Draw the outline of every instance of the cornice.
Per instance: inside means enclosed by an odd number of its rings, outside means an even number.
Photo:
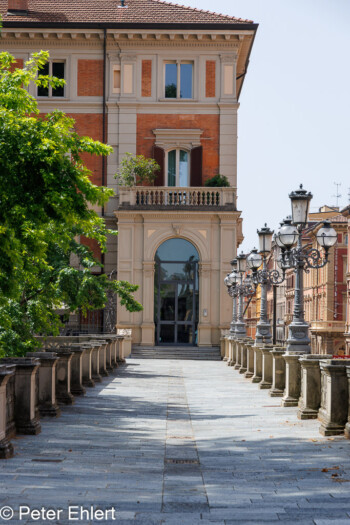
[[[166,210],[158,212],[151,210],[150,211],[137,209],[131,210],[119,210],[113,211],[116,217],[124,218],[126,217],[131,219],[137,216],[141,216],[148,219],[161,219],[160,227],[168,226],[171,221],[175,220],[180,223],[188,219],[192,220],[194,219],[210,221],[214,217],[219,217],[223,219],[231,220],[240,216],[241,211],[216,211],[212,209],[207,211],[200,210],[198,211],[190,211],[186,210],[186,212],[179,210],[180,211]]]

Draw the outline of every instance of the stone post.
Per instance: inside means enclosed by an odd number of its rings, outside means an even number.
[[[74,404],[74,397],[71,392],[71,361],[74,354],[66,347],[61,347],[57,350],[56,350],[59,360],[57,364],[56,379],[56,393],[57,401],[61,404],[65,404],[67,405]]]
[[[348,415],[348,381],[346,367],[350,365],[350,360],[334,359],[329,360],[320,360],[321,378],[321,406],[318,415],[321,425],[319,430],[321,434],[325,436],[343,434]]]
[[[241,365],[239,369],[239,373],[241,374],[245,374],[247,370],[247,344],[250,343],[251,339],[249,338],[245,338],[241,343]]]
[[[274,346],[265,344],[261,346],[262,358],[262,380],[259,385],[259,389],[270,389],[272,386],[272,375],[273,361],[271,352]]]
[[[16,365],[15,378],[15,416],[16,432],[23,434],[35,435],[41,432],[41,426],[37,415],[38,411],[36,405],[36,373],[40,365],[39,359],[27,357],[12,357],[2,359],[0,364]]]
[[[7,459],[13,456],[14,450],[12,444],[8,440],[6,436],[6,421],[7,405],[6,386],[10,377],[15,373],[15,367],[8,367],[4,365],[0,365],[0,459]]]
[[[227,365],[230,366],[234,366],[235,362],[235,341],[234,337],[230,336],[227,337],[228,343],[228,352]]]
[[[319,364],[320,360],[331,359],[332,355],[305,354],[300,358],[301,372],[301,394],[298,405],[299,409],[297,415],[299,419],[315,419],[318,417],[318,413],[321,403],[321,372]]]
[[[94,347],[94,343],[82,343],[81,346],[85,351],[83,355],[82,364],[82,384],[86,387],[95,387],[95,383],[92,377],[92,354]]]
[[[85,348],[83,348],[82,344],[74,345],[69,346],[72,353],[71,368],[71,392],[74,396],[86,394],[86,390],[83,385],[83,357],[85,353]]]
[[[234,368],[235,370],[239,370],[241,366],[241,347],[242,339],[235,339],[234,343],[234,347],[235,363]]]
[[[92,374],[92,379],[94,382],[100,382],[102,381],[102,377],[100,374],[100,352],[102,348],[102,346],[100,342],[96,340],[96,341],[92,342],[93,346],[91,358]]]
[[[32,357],[40,360],[39,375],[38,399],[40,416],[44,417],[45,416],[56,417],[60,416],[61,411],[56,402],[56,368],[59,359],[56,352],[32,352],[27,353],[27,357]]]
[[[261,347],[257,345],[253,347],[254,351],[254,373],[252,378],[252,382],[255,383],[260,383],[262,379],[262,352]]]
[[[294,406],[298,406],[299,399],[300,395],[301,375],[301,370],[299,358],[302,357],[300,353],[291,354],[293,353],[287,353],[283,355],[286,365],[286,372],[285,389],[283,397],[281,401],[281,406],[288,407]]]
[[[244,375],[245,378],[252,378],[254,374],[254,349],[253,342],[249,342],[246,344],[247,352],[247,370]]]
[[[124,337],[125,336],[117,334],[118,350],[118,364],[124,364],[125,362],[125,358],[123,352]]]
[[[112,344],[111,358],[111,362],[113,369],[116,368],[118,368],[118,345],[117,336],[115,335],[113,335]]]
[[[229,337],[227,334],[224,339],[224,356],[223,360],[226,361],[228,361],[229,357]]]
[[[225,344],[226,336],[224,331],[222,329],[221,333],[220,342],[220,353],[223,360],[225,360]]]
[[[102,377],[106,377],[109,376],[109,372],[107,370],[107,358],[106,360],[107,354],[107,348],[108,344],[106,340],[98,340],[101,346],[100,347],[99,368],[99,373]]]
[[[348,439],[350,439],[350,366],[348,366],[350,365],[346,366],[346,370],[348,383],[349,401],[348,402],[348,418],[347,422],[345,426],[345,437]]]
[[[274,347],[271,353],[273,361],[272,376],[272,387],[269,393],[270,397],[282,397],[284,393],[285,385],[285,375],[286,365],[283,356],[285,353],[286,347]]]

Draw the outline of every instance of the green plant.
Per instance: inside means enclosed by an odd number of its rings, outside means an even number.
[[[41,86],[63,86],[64,80],[40,75],[40,70],[48,59],[48,52],[32,53],[24,68],[12,69],[15,59],[7,52],[0,53],[0,254],[0,355],[23,355],[35,345],[34,334],[58,334],[61,320],[54,310],[63,306],[70,311],[100,309],[106,304],[108,290],[114,291],[129,311],[140,311],[142,307],[133,296],[138,287],[125,281],[112,281],[104,274],[95,276],[91,273],[92,268],[102,263],[95,259],[91,250],[76,240],[81,237],[94,240],[102,252],[106,251],[107,235],[117,233],[107,229],[104,220],[93,210],[93,206],[103,206],[114,193],[111,189],[94,185],[90,179],[91,172],[86,167],[82,159],[83,154],[102,156],[112,153],[111,147],[86,137],[81,137],[75,132],[73,120],[58,110],[40,117],[36,99],[31,96],[27,88],[31,82]],[[77,262],[76,268],[69,265],[73,254]]]
[[[133,186],[138,183],[145,183],[149,185],[153,185],[158,171],[161,168],[155,160],[146,158],[142,155],[134,155],[130,153],[126,153],[121,162],[121,166],[115,177],[118,181],[118,185],[123,186]]]
[[[230,185],[228,180],[226,176],[223,176],[219,174],[217,174],[211,178],[206,180],[204,185],[207,187],[229,187]]]

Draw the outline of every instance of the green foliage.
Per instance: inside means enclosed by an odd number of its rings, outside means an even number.
[[[230,185],[228,180],[226,176],[223,176],[219,174],[218,174],[213,177],[209,179],[206,180],[204,185],[208,187],[229,187]]]
[[[116,176],[119,186],[133,186],[137,183],[145,183],[149,185],[153,185],[156,177],[157,171],[161,168],[154,159],[148,159],[141,155],[133,155],[129,153],[126,153],[121,162],[121,166]]]
[[[165,97],[168,98],[176,98],[177,96],[177,89],[175,84],[173,83],[168,85],[167,85],[165,89]]]
[[[82,153],[101,156],[110,154],[113,148],[86,137],[81,137],[74,131],[74,121],[59,110],[40,117],[36,101],[26,89],[32,81],[37,85],[57,87],[64,84],[64,80],[37,74],[48,59],[48,52],[33,53],[22,69],[10,70],[15,60],[9,53],[0,53],[0,156],[1,160],[0,183],[0,355],[23,355],[35,345],[33,334],[57,334],[61,324],[55,309],[63,307],[71,311],[103,308],[106,303],[108,290],[113,290],[119,295],[120,301],[130,311],[138,311],[142,308],[132,295],[138,287],[122,281],[110,281],[106,275],[93,276],[90,268],[100,264],[89,249],[78,242],[81,236],[96,240],[102,251],[106,250],[107,236],[117,233],[106,229],[104,220],[92,209],[92,205],[103,206],[113,194],[113,190],[91,184],[90,172],[81,160]],[[73,254],[78,262],[74,268],[69,265]]]

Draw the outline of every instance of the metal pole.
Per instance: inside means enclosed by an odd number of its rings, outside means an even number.
[[[230,327],[230,335],[233,336],[235,335],[235,327],[237,319],[237,297],[236,295],[232,297],[233,301],[232,316],[232,321]]]
[[[244,296],[242,291],[240,289],[239,293],[238,310],[238,311],[235,334],[238,338],[246,336],[246,324],[243,317],[243,306]],[[243,277],[241,273],[240,275],[240,286],[242,286],[243,281]]]
[[[275,345],[277,341],[277,336],[276,338],[277,332],[277,285],[274,284],[273,287],[273,344]]]

